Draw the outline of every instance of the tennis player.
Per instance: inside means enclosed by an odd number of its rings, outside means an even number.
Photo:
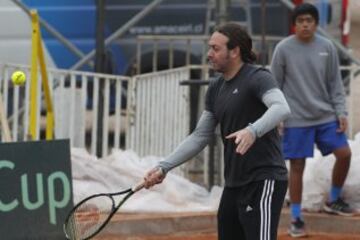
[[[214,133],[215,128],[219,122],[224,146],[225,176],[225,185],[218,211],[218,240],[275,240],[277,236],[277,230],[280,213],[287,188],[287,172],[281,151],[280,140],[276,126],[290,114],[290,109],[282,93],[279,89],[272,75],[267,70],[252,65],[256,58],[252,50],[252,40],[249,36],[238,24],[228,23],[217,28],[209,40],[208,60],[212,68],[221,73],[220,77],[210,83],[206,96],[206,107],[194,131],[172,153],[146,174],[145,178],[145,187],[148,188],[161,182],[168,171],[190,159],[202,150],[210,141]],[[156,172],[159,168],[163,171]]]
[[[302,187],[302,179],[305,166],[305,159],[313,156],[314,142],[323,155],[334,154],[336,158],[332,176],[332,184],[327,202],[324,206],[324,210],[330,213],[348,216],[352,215],[352,209],[341,197],[341,191],[349,169],[351,156],[351,151],[344,133],[347,128],[347,115],[344,90],[340,74],[337,51],[331,42],[323,37],[315,34],[319,20],[318,10],[313,4],[305,3],[296,7],[293,13],[293,24],[295,28],[295,34],[284,39],[277,45],[272,59],[271,70],[285,95],[292,111],[292,115],[284,123],[283,151],[286,159],[290,159],[290,177],[289,184],[292,220],[289,230],[289,234],[294,237],[307,236],[301,211]]]

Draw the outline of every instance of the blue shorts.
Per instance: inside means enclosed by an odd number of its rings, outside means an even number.
[[[304,127],[293,127],[284,129],[283,144],[283,151],[285,159],[305,158],[309,157],[313,157],[314,149],[314,143],[317,147],[319,149],[323,156],[327,155],[331,153],[335,150],[349,145],[345,134],[341,132],[336,132],[339,126],[337,121],[332,122],[318,125],[314,126]]]

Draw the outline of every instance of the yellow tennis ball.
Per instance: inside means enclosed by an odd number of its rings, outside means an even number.
[[[24,84],[26,80],[26,76],[24,72],[20,71],[16,71],[12,74],[11,79],[14,85],[22,85]]]

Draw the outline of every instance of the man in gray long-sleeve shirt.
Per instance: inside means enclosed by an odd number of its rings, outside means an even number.
[[[290,106],[292,114],[284,123],[283,150],[286,159],[290,159],[290,177],[289,184],[292,218],[292,222],[288,233],[294,237],[305,236],[304,224],[301,214],[302,178],[305,165],[305,158],[313,156],[313,147],[315,142],[323,155],[334,153],[336,161],[333,171],[332,185],[328,199],[324,206],[325,211],[347,216],[352,215],[352,210],[340,197],[342,187],[346,178],[350,164],[351,152],[344,133],[347,127],[347,115],[345,103],[345,96],[339,68],[337,51],[331,42],[321,36],[315,34],[318,22],[318,11],[313,5],[305,3],[296,7],[293,16],[293,23],[295,27],[295,34],[286,38],[276,46],[271,65],[271,70],[283,91]]]
[[[206,107],[194,131],[179,146],[144,177],[146,189],[159,183],[164,179],[166,172],[192,158],[204,148],[211,139],[217,124],[220,124],[222,138],[224,145],[225,185],[218,212],[218,240],[230,240],[239,239],[246,240],[277,239],[277,228],[281,210],[287,187],[287,171],[281,151],[280,140],[276,126],[291,113],[287,103],[274,78],[268,71],[251,64],[256,59],[252,49],[252,41],[248,34],[237,24],[229,23],[217,28],[209,40],[208,58],[212,68],[223,75],[211,82],[206,95]]]

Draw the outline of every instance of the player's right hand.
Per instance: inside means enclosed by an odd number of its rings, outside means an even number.
[[[147,173],[144,178],[144,186],[147,190],[148,189],[153,186],[157,184],[160,184],[164,179],[166,175],[163,172],[160,168],[156,167],[147,172]]]
[[[254,143],[256,139],[256,137],[251,132],[248,128],[244,128],[244,129],[237,131],[226,136],[226,139],[234,139],[235,144],[237,145],[236,150],[236,152],[242,155],[244,155],[248,150]]]

